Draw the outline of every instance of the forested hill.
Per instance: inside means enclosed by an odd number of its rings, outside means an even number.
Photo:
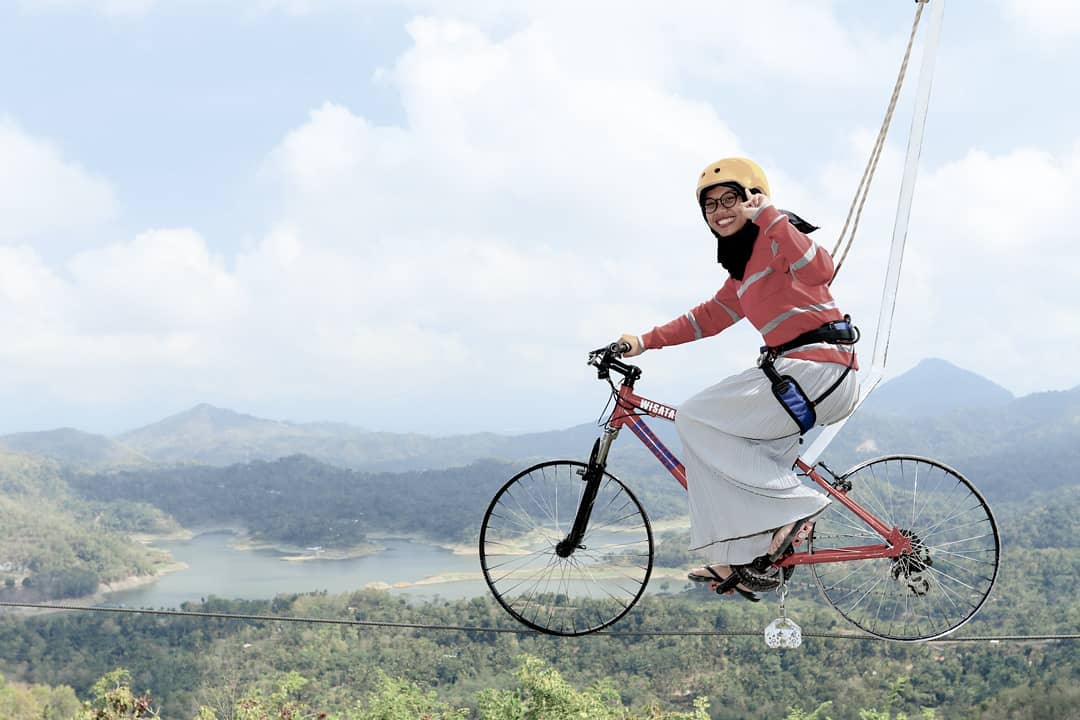
[[[824,459],[839,470],[861,460],[883,454],[904,453],[932,457],[952,466],[973,481],[991,499],[1018,499],[1037,489],[1049,490],[1078,483],[1075,469],[1080,461],[1080,387],[1069,391],[1037,393],[1011,401],[999,407],[971,410],[959,410],[935,418],[909,418],[880,415],[861,411],[852,418],[826,452]]]
[[[153,573],[167,558],[129,540],[128,532],[163,532],[177,529],[176,523],[151,505],[119,499],[115,502],[87,500],[73,496],[64,477],[64,469],[56,462],[19,454],[0,452],[0,600],[23,601],[79,596],[95,592],[100,584]]]
[[[362,543],[368,533],[416,534],[446,542],[471,541],[489,500],[515,470],[512,466],[489,461],[451,469],[394,473],[372,473],[339,468],[305,456],[297,455],[272,461],[254,461],[221,468],[205,466],[74,476],[69,482],[82,497],[98,502],[126,499],[155,505],[188,527],[243,525],[254,538],[299,546],[321,545],[330,548],[348,547]]]
[[[71,428],[61,428],[49,431],[16,433],[0,437],[0,451],[6,451],[10,453],[34,455],[93,470],[147,466],[154,463],[151,459],[119,441],[103,436],[84,432]]]
[[[125,500],[153,504],[188,527],[242,525],[257,539],[299,546],[348,547],[362,542],[369,533],[413,534],[441,542],[474,542],[485,509],[498,488],[522,468],[515,464],[489,460],[455,468],[397,473],[372,473],[339,468],[303,455],[271,461],[254,461],[221,468],[203,466],[76,476],[69,480],[75,492],[94,502]],[[685,512],[685,492],[672,478],[635,478],[634,488],[655,519]]]

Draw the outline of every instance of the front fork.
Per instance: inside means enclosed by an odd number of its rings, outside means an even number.
[[[582,543],[605,469],[609,451],[613,442],[618,434],[619,428],[605,427],[604,432],[594,443],[587,466],[579,472],[582,474],[584,485],[580,503],[571,529],[567,536],[556,545],[556,554],[562,558],[567,558],[579,549],[587,549]]]

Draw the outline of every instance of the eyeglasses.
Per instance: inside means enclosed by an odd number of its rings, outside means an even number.
[[[725,209],[729,209],[733,207],[741,200],[741,196],[734,191],[729,191],[722,194],[719,198],[709,198],[705,199],[702,205],[703,209],[706,214],[711,214],[717,211],[721,206]]]

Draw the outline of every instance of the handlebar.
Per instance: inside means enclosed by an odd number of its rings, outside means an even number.
[[[631,347],[629,343],[617,341],[593,351],[588,354],[587,364],[597,369],[599,379],[609,379],[611,369],[624,376],[624,383],[632,387],[635,381],[641,377],[641,369],[621,361],[622,354],[629,351]]]
[[[588,364],[592,364],[594,358],[603,354],[608,353],[615,357],[619,357],[626,352],[628,352],[632,349],[630,344],[625,342],[616,341],[606,346],[590,352]]]

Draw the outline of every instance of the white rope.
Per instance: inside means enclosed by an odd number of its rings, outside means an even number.
[[[831,255],[835,259],[843,244],[843,250],[835,264],[834,273],[830,283],[835,279],[852,245],[870,187],[871,182],[877,166],[905,77],[914,41],[924,5],[929,0],[917,0],[917,9],[904,56],[883,123],[880,129],[869,159],[857,189],[843,227]],[[849,225],[852,229],[844,245]]]

